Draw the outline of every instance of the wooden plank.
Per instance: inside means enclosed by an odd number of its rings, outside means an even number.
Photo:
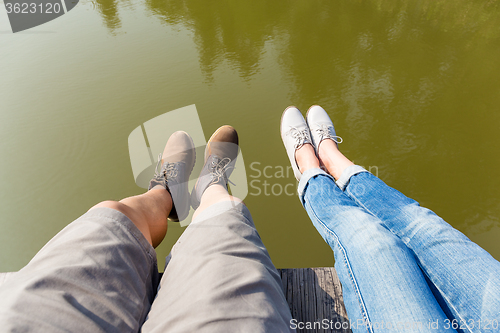
[[[316,283],[315,287],[316,299],[317,318],[326,318],[325,305],[325,300],[322,296],[323,290],[319,287],[324,284],[325,277],[324,274],[324,270],[323,268],[319,268],[315,270],[314,270],[316,277]],[[327,332],[329,331],[322,328],[318,331],[322,333]]]
[[[307,314],[306,318],[314,318],[314,322],[321,322],[322,318],[317,315],[317,299],[316,295],[317,285],[317,280],[315,270],[308,268],[304,270],[307,274],[307,280],[305,281],[306,287],[308,291],[308,301],[306,306]],[[322,332],[321,324],[316,331],[318,332]]]
[[[291,312],[292,309],[292,304],[291,300],[292,296],[292,280],[288,278],[288,274],[289,274],[287,270],[282,270],[282,275],[287,277],[287,288],[285,293],[284,294]]]
[[[297,270],[291,270],[290,272],[292,279],[292,317],[298,319],[296,320],[300,320],[300,315],[299,311],[300,303],[300,290],[299,271]]]
[[[306,313],[305,313],[308,307],[307,305],[308,303],[306,292],[307,292],[307,288],[305,288],[305,286],[304,269],[298,269],[299,277],[299,289],[300,301],[298,304],[299,312],[300,314],[299,321],[304,322],[305,322],[307,317]],[[299,332],[303,332],[306,333],[306,331],[304,330],[299,330]]]
[[[335,322],[339,323],[339,329],[334,331],[345,333],[352,331],[341,327],[347,327],[348,321],[347,315],[343,301],[342,290],[341,285],[335,270],[332,266],[326,269],[325,274],[327,278],[326,281],[330,282],[321,287],[327,291],[329,298],[330,310],[332,315],[335,319]]]
[[[279,271],[282,277],[286,277],[286,291],[285,296],[290,307],[292,316],[298,322],[311,325],[316,328],[309,328],[297,329],[297,332],[319,332],[350,333],[347,316],[343,302],[341,285],[337,275],[333,267],[320,268],[284,269]]]
[[[342,288],[337,274],[334,268],[330,268],[329,271],[332,276],[333,285],[335,292],[336,310],[341,317],[347,318],[347,314],[344,303],[343,299]]]
[[[324,302],[325,306],[325,310],[328,315],[332,321],[336,323],[342,320],[339,317],[338,313],[336,310],[336,305],[335,296],[336,298],[334,282],[332,278],[332,275],[328,269],[324,269],[324,277],[325,275],[324,285],[321,285],[320,288],[323,291],[325,298]],[[338,333],[338,330],[334,331]]]
[[[282,286],[283,296],[284,294],[286,298],[287,292],[287,287],[288,289],[287,283],[288,285],[288,280],[287,276],[286,271],[282,270],[279,270],[280,278],[281,278]]]

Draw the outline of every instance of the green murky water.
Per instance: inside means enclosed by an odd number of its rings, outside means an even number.
[[[338,134],[345,139],[340,149],[356,163],[368,167],[386,182],[428,207],[500,259],[500,177],[496,174],[500,164],[500,2],[494,1],[447,0],[383,1],[281,1],[102,0],[81,2],[70,13],[26,32],[11,34],[3,4],[0,13],[0,271],[19,270],[58,231],[99,201],[138,194],[143,191],[135,185],[129,158],[127,138],[132,130],[153,117],[195,103],[207,138],[219,125],[232,124],[239,132],[248,178],[252,182],[246,200],[266,247],[278,267],[332,266],[333,255],[314,229],[296,196],[280,192],[295,179],[275,172],[289,164],[279,134],[280,114],[291,103],[306,111],[311,104],[321,104],[334,120]],[[160,263],[184,228],[172,223],[164,243],[158,249]]]

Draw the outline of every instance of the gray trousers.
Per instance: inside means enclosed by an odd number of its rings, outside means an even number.
[[[67,226],[42,248],[29,264],[8,279],[0,288],[0,332],[232,332],[290,332],[291,315],[283,294],[279,276],[256,230],[247,207],[229,202],[220,202],[206,209],[188,226],[173,248],[160,283],[155,251],[131,221],[120,212],[107,208],[94,208]]]

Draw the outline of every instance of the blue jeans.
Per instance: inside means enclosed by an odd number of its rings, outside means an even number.
[[[489,254],[435,214],[386,184],[359,166],[353,166],[346,169],[337,183],[321,169],[310,169],[303,174],[298,188],[299,196],[315,227],[334,252],[336,269],[343,288],[344,301],[353,332],[500,332],[500,263]]]

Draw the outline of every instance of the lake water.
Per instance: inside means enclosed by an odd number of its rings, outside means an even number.
[[[392,1],[283,1],[102,0],[81,2],[66,15],[33,29],[12,34],[3,4],[0,8],[0,272],[21,269],[50,238],[93,205],[107,199],[118,200],[144,191],[135,184],[129,157],[128,136],[138,126],[163,113],[195,103],[206,139],[222,124],[231,124],[238,130],[248,179],[252,182],[245,201],[277,268],[332,266],[333,254],[317,233],[288,184],[296,184],[292,174],[280,173],[289,163],[280,138],[279,123],[282,111],[289,105],[297,105],[304,113],[311,104],[320,104],[328,111],[344,141],[339,147],[350,159],[377,174],[382,180],[430,208],[500,260],[500,178],[496,173],[500,165],[500,9],[499,1],[438,0]],[[172,245],[185,228],[172,222],[165,240],[158,249],[160,269]]]

